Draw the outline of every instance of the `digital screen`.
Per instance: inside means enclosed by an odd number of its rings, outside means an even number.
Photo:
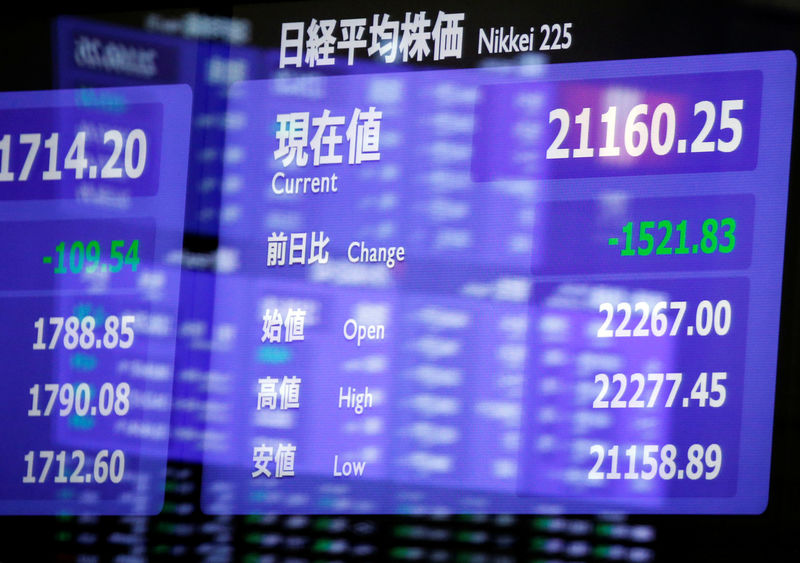
[[[0,560],[24,548],[39,561],[425,561],[492,562],[785,560],[792,551],[798,499],[794,480],[797,434],[797,248],[792,183],[800,9],[782,0],[738,0],[725,8],[622,2],[543,6],[512,3],[379,0],[373,3],[313,2],[53,7],[4,23],[0,103],[0,318],[2,324],[0,514],[11,539]]]
[[[0,204],[3,262],[1,291],[4,354],[2,426],[10,431],[2,446],[0,511],[4,514],[152,514],[161,511],[167,456],[180,270],[166,259],[181,248],[185,168],[176,164],[187,160],[191,91],[183,85],[0,94],[3,136],[0,142],[0,177],[4,183]]]
[[[586,513],[612,505],[630,512],[743,512],[763,510],[767,497],[768,467],[748,459],[767,460],[768,444],[771,428],[743,415],[743,396],[757,412],[770,411],[776,359],[780,299],[768,289],[780,284],[794,71],[791,52],[729,56],[540,66],[535,80],[529,68],[460,70],[319,78],[314,92],[304,93],[289,80],[247,81],[232,86],[229,110],[244,117],[227,128],[224,183],[242,187],[223,196],[222,207],[237,210],[238,222],[220,228],[220,245],[237,255],[238,270],[217,278],[214,319],[231,330],[231,343],[211,353],[211,368],[227,380],[207,398],[214,408],[204,455],[203,509],[213,513],[389,513],[409,511],[406,488],[420,487],[453,512],[467,511],[465,490],[482,497],[487,512],[539,512],[543,502],[559,504],[565,512]],[[452,105],[434,94],[448,86],[474,101],[461,115],[473,123],[461,134],[432,127]],[[450,199],[465,215],[457,221],[432,221],[434,198]],[[341,483],[355,498],[336,502],[324,491]],[[507,284],[505,295],[480,290],[494,283]],[[759,143],[761,130],[771,131],[772,150]],[[428,179],[437,172],[447,179],[441,185]],[[762,100],[774,111],[761,113]]]

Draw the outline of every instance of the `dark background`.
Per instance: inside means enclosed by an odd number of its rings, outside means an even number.
[[[611,1],[551,2],[541,6],[486,0],[479,2],[322,2],[309,6],[295,3],[237,7],[236,16],[253,15],[253,44],[263,46],[278,46],[281,21],[297,21],[334,14],[338,18],[377,13],[386,5],[388,13],[416,9],[464,11],[472,24],[465,35],[464,56],[459,66],[474,66],[478,28],[529,22],[573,22],[573,45],[568,51],[550,51],[551,63],[659,57],[789,49],[800,53],[800,3],[786,0],[735,2],[705,5]],[[769,504],[765,513],[757,516],[639,516],[628,519],[628,523],[648,523],[656,527],[656,540],[647,546],[655,551],[657,561],[794,561],[800,553],[800,497],[798,493],[800,436],[798,382],[798,350],[800,346],[798,315],[798,188],[798,142],[793,145],[782,303],[782,314]],[[245,559],[242,547],[254,527],[262,531],[291,529],[286,519],[208,518],[199,513],[200,467],[188,465],[170,465],[170,475],[179,483],[193,483],[195,510],[188,514],[166,513],[153,518],[131,519],[106,517],[89,519],[28,517],[0,517],[0,561],[105,561],[118,549],[106,541],[111,535],[144,528],[146,559],[200,560],[197,551],[169,553],[168,546],[181,542],[197,546],[208,540],[208,521],[224,527],[233,548],[229,560]],[[119,2],[50,6],[19,3],[12,7],[20,12],[0,18],[0,90],[7,91],[52,89],[53,59],[51,28],[54,16],[64,14],[87,15],[140,28],[148,9],[176,16],[188,10],[226,16],[232,15],[232,7],[195,2]],[[502,532],[513,539],[511,547],[502,548],[500,541],[479,548],[459,541],[458,534],[420,542],[429,548],[442,548],[457,554],[452,560],[474,561],[461,553],[506,553],[511,560],[544,561],[529,548],[537,520],[529,516],[518,518],[507,529],[480,518],[456,518],[439,523],[428,518],[388,517],[350,517],[347,536],[357,536],[362,528],[381,553],[361,560],[386,560],[397,555],[398,529],[407,524],[424,524],[458,530]],[[303,527],[312,547],[329,519],[311,517]],[[197,252],[214,248],[215,240],[187,238],[186,247]],[[309,561],[346,560],[346,557],[308,556]],[[798,121],[795,117],[793,137],[798,140]],[[278,549],[276,561],[285,560]]]

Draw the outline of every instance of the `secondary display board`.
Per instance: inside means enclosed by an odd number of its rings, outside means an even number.
[[[3,325],[0,426],[5,430],[0,451],[0,514],[153,514],[160,511],[164,497],[180,269],[169,257],[181,252],[192,90],[186,86],[148,86],[119,88],[0,93],[0,302],[0,321]]]
[[[237,82],[229,91],[222,196],[220,240],[229,268],[216,276],[213,317],[217,334],[211,354],[203,451],[202,508],[207,513],[378,513],[505,512],[760,513],[767,504],[796,60],[790,51],[711,56],[330,77],[318,76]]]

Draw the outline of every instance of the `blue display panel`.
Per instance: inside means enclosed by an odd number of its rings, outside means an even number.
[[[758,513],[767,502],[795,65],[792,53],[779,52],[650,60],[242,82],[232,87],[225,150],[223,209],[237,220],[221,224],[220,247],[228,255],[229,272],[217,276],[204,446],[203,509],[209,513],[626,512],[653,513]]]
[[[0,422],[8,431],[0,449],[0,514],[152,514],[159,511],[163,502],[168,441],[180,271],[169,260],[182,246],[191,90],[185,86],[146,86],[137,87],[0,94],[0,246],[4,257],[0,276],[0,319],[4,327],[2,378],[3,407]]]

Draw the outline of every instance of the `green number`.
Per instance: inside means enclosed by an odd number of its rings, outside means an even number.
[[[676,230],[680,233],[679,239],[679,243],[678,247],[674,249],[675,254],[688,254],[690,251],[686,244],[686,231],[687,223],[685,219],[676,226]]]
[[[95,240],[88,242],[86,249],[86,259],[88,264],[85,270],[89,273],[95,272],[99,266],[100,258],[100,248],[99,243]]]
[[[671,247],[667,246],[672,234],[672,222],[667,220],[663,220],[658,223],[658,229],[660,230],[665,229],[666,233],[660,244],[658,246],[656,250],[656,255],[670,255],[673,251]]]
[[[648,255],[652,252],[655,241],[653,235],[647,232],[650,229],[655,228],[655,222],[651,221],[644,221],[640,223],[639,240],[646,242],[646,246],[644,248],[640,246],[636,250],[639,255]]]
[[[56,252],[58,253],[58,264],[54,271],[54,272],[59,274],[64,273],[67,271],[64,263],[65,259],[64,255],[65,249],[65,244],[62,240],[56,248]]]
[[[115,273],[120,271],[122,269],[124,262],[123,254],[116,249],[123,246],[126,243],[122,240],[113,240],[111,244],[111,249],[110,254],[111,258],[117,260],[116,264],[111,264],[110,271]]]
[[[135,272],[140,261],[138,257],[138,240],[133,240],[127,254],[126,252],[124,263],[131,266],[131,270]]]
[[[626,234],[626,238],[625,247],[622,249],[621,254],[623,256],[631,256],[635,254],[635,252],[632,248],[632,237],[633,223],[629,221],[622,230]]]
[[[722,253],[730,253],[734,248],[736,240],[734,234],[736,227],[736,220],[732,218],[725,218],[721,220],[722,227],[729,227],[722,236],[728,240],[728,245],[719,245],[719,251]]]
[[[716,233],[718,228],[718,224],[716,220],[712,218],[704,220],[702,227],[703,237],[701,241],[701,248],[704,253],[712,253],[716,251],[718,243]]]
[[[79,241],[75,241],[71,246],[69,260],[71,273],[81,273],[83,268],[84,256],[84,251],[85,251],[83,243]]]

